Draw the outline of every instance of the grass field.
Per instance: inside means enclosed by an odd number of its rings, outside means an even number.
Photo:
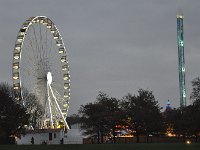
[[[189,144],[191,145],[183,144],[160,144],[153,143],[155,144],[102,144],[96,145],[98,144],[94,144],[86,145],[88,144],[78,145],[20,145],[22,146],[14,145],[0,145],[0,150],[200,150],[200,143],[198,144]]]

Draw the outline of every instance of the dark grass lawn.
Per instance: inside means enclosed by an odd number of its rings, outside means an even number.
[[[189,144],[191,145],[183,144],[164,144],[158,143],[160,144],[155,143],[153,144],[102,144],[96,145],[98,144],[94,144],[86,145],[88,144],[78,145],[37,145],[20,145],[22,146],[16,145],[0,145],[0,150],[200,150],[200,143],[198,144]]]

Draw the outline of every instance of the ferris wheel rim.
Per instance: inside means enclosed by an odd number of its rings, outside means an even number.
[[[13,84],[14,96],[17,101],[23,100],[22,92],[23,92],[22,82],[20,66],[21,66],[21,58],[23,51],[23,47],[25,38],[28,31],[31,25],[38,23],[43,25],[49,30],[53,37],[53,39],[56,43],[57,49],[58,47],[58,52],[62,66],[63,74],[63,88],[67,91],[63,93],[63,97],[66,101],[63,113],[66,117],[67,115],[69,106],[70,92],[70,84],[69,65],[65,46],[60,33],[56,26],[48,17],[44,16],[34,16],[36,17],[31,17],[26,20],[22,25],[17,35],[17,38],[15,44],[13,55],[13,63],[12,72]]]

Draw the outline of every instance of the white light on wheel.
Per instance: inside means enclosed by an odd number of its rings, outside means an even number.
[[[51,72],[48,72],[47,75],[47,81],[49,85],[52,83],[52,76]]]

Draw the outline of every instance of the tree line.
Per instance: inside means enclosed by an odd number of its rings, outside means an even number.
[[[67,118],[69,124],[80,123],[82,129],[86,135],[96,135],[97,137],[98,143],[103,143],[103,136],[111,137],[113,142],[116,143],[116,138],[117,130],[128,130],[132,135],[136,137],[138,143],[139,143],[141,135],[146,136],[147,143],[149,140],[149,136],[164,136],[169,133],[178,137],[195,137],[197,143],[200,133],[200,78],[197,78],[192,81],[192,85],[193,89],[190,98],[193,103],[185,107],[181,108],[173,108],[167,107],[163,111],[158,102],[155,98],[152,91],[149,90],[139,89],[137,94],[128,94],[121,99],[114,98],[103,92],[99,92],[98,96],[94,102],[91,102],[81,106],[79,110],[77,115],[73,115]]]
[[[149,136],[161,136],[169,132],[181,137],[187,137],[194,136],[198,142],[200,134],[200,79],[199,77],[192,80],[192,92],[190,96],[192,103],[186,107],[180,108],[168,108],[163,112],[158,102],[155,98],[152,91],[149,90],[139,89],[137,94],[128,94],[120,99],[114,98],[103,92],[99,92],[96,101],[81,105],[78,114],[68,117],[67,120],[70,124],[80,123],[85,135],[96,135],[98,139],[98,143],[102,143],[105,136],[111,137],[113,142],[116,143],[116,135],[118,130],[127,130],[137,138],[138,143],[141,135],[145,135],[148,142]],[[19,133],[23,131],[25,125],[31,125],[37,129],[37,121],[43,114],[43,110],[37,101],[35,96],[27,92],[23,93],[26,99],[20,103],[14,99],[12,87],[5,83],[0,83],[0,144],[7,144],[11,135],[19,135]]]

